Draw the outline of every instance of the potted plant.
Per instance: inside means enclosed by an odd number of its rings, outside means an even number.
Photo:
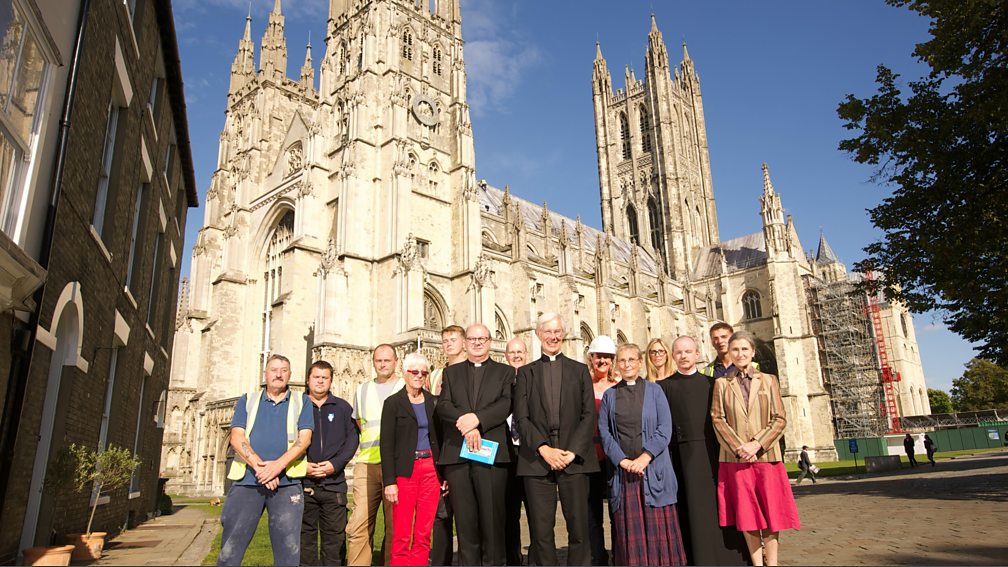
[[[71,559],[71,555],[75,548],[73,544],[32,547],[22,550],[24,565],[69,566]],[[64,449],[59,454],[54,464],[50,466],[44,482],[45,489],[52,492],[56,498],[62,498],[64,490],[73,478],[75,466],[74,457],[68,450]]]
[[[112,446],[103,451],[98,451],[73,443],[65,450],[63,468],[74,489],[79,493],[94,495],[87,527],[84,533],[65,534],[64,543],[75,545],[72,555],[74,561],[94,560],[101,557],[106,532],[92,532],[91,528],[102,490],[112,490],[127,485],[140,462],[130,451],[122,447]]]

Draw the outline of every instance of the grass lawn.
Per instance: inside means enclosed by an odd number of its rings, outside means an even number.
[[[267,514],[264,513],[260,519],[256,532],[245,554],[242,564],[248,566],[273,565],[273,558],[271,544],[269,536]],[[373,541],[377,544],[377,548],[373,550],[373,559],[372,563],[378,565],[384,562],[379,550],[384,536],[384,521],[383,510],[380,506],[378,513]],[[208,554],[203,560],[202,565],[215,565],[219,556],[221,543],[221,530],[219,527]],[[219,516],[223,507],[210,507],[207,500],[202,500],[201,503],[188,504],[207,510],[209,514]],[[352,507],[352,499],[349,503]]]
[[[818,478],[829,476],[846,476],[865,473],[864,459],[858,458],[857,467],[855,471],[854,460],[842,460],[835,462],[821,462],[813,463],[820,467],[820,472],[815,474]],[[951,459],[957,457],[1001,451],[1001,448],[993,448],[989,449],[972,449],[956,451],[943,451],[935,454],[935,461]],[[787,463],[786,467],[790,478],[796,478],[799,474],[797,463]],[[918,464],[924,465],[928,464],[926,454],[914,454]],[[909,461],[904,454],[900,461],[905,466],[909,467]]]

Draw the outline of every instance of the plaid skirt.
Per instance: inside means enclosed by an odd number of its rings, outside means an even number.
[[[622,487],[621,503],[613,518],[613,525],[615,532],[614,545],[615,565],[686,565],[686,561],[676,507],[672,505],[658,508],[647,506],[644,500],[644,483],[642,477],[627,473],[620,468],[616,473],[621,475]]]

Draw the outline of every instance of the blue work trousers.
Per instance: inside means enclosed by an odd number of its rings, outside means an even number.
[[[217,566],[239,566],[252,539],[264,509],[268,512],[268,522],[274,565],[295,566],[299,564],[300,554],[300,537],[305,498],[300,484],[280,487],[274,492],[262,486],[249,486],[233,485],[226,498],[221,515],[222,532],[221,549]]]

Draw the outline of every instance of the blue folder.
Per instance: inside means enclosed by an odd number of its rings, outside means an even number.
[[[463,441],[459,457],[490,465],[494,464],[499,445],[498,442],[482,439],[481,447],[479,451],[475,452],[471,452],[468,447],[468,444]]]

